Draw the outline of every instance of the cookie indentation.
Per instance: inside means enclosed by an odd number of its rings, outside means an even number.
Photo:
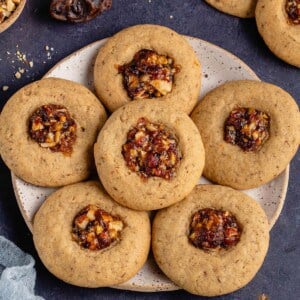
[[[242,149],[247,152],[260,150],[262,146],[267,140],[269,136],[270,118],[267,113],[257,110],[253,108],[237,108],[231,112],[225,122],[224,135],[224,139],[225,141],[234,145],[238,145]]]
[[[222,248],[226,249],[237,244],[239,242],[241,234],[241,229],[238,224],[236,218],[230,212],[226,211],[209,208],[205,208],[200,210],[193,214],[192,221],[190,225],[190,229],[189,240],[195,247],[206,250],[218,249]]]
[[[73,150],[73,146],[76,140],[76,132],[77,126],[74,119],[71,116],[67,108],[61,105],[49,104],[40,107],[34,112],[30,118],[29,123],[29,133],[31,138],[37,142],[40,146],[44,148],[48,148],[54,152],[61,152],[66,155],[71,155]]]
[[[158,123],[158,124],[150,122],[147,118],[140,118],[137,123],[137,125],[129,130],[126,143],[122,147],[122,154],[129,169],[138,173],[141,177],[145,179],[151,176],[161,177],[165,179],[170,179],[176,176],[176,169],[182,157],[181,151],[180,151],[176,135],[168,128],[164,124]]]
[[[180,66],[174,64],[174,59],[168,56],[158,54],[158,53],[152,50],[142,49],[135,54],[132,61],[119,67],[119,73],[123,73],[123,83],[128,95],[132,99],[140,99],[161,97],[171,92],[175,74],[179,72]]]
[[[289,21],[292,24],[299,25],[300,23],[300,0],[287,0],[285,5],[286,11],[288,15]]]
[[[124,223],[122,221],[118,216],[114,216],[94,205],[88,205],[79,212],[75,217],[73,221],[72,234],[73,240],[77,242],[81,247],[91,250],[100,250],[108,247],[114,242],[120,240],[121,232],[124,227]]]

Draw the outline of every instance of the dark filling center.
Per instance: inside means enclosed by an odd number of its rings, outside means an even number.
[[[285,8],[289,18],[290,23],[297,25],[299,25],[300,23],[300,0],[287,0]]]
[[[270,118],[266,113],[252,108],[237,108],[231,112],[225,122],[224,131],[224,140],[229,143],[237,145],[245,151],[258,151],[262,146],[269,136]]]
[[[178,141],[175,135],[172,131],[162,124],[151,123],[147,118],[140,118],[137,123],[137,125],[130,130],[127,135],[127,141],[122,147],[122,154],[129,169],[136,172],[143,178],[147,178],[151,176],[161,177],[165,179],[172,179],[176,174],[176,168],[182,157],[181,153],[178,146]]]
[[[237,244],[239,242],[241,234],[241,230],[239,226],[235,217],[227,211],[213,209],[211,208],[206,208],[198,211],[192,216],[192,220],[190,225],[190,229],[189,240],[195,247],[207,250],[219,248],[224,248],[226,249]]]
[[[119,66],[119,73],[123,73],[123,83],[128,95],[132,99],[141,99],[159,97],[166,95],[172,91],[172,86],[175,74],[179,72],[180,67],[174,64],[174,60],[170,56],[161,55],[152,50],[143,49],[136,53],[133,59],[130,63]]]
[[[51,104],[40,106],[30,117],[29,124],[29,131],[30,137],[34,140],[39,143],[40,147],[47,148],[54,152],[61,152],[66,155],[70,155],[73,150],[73,146],[76,140],[76,131],[77,127],[75,122],[68,111],[66,107],[59,105]]]
[[[124,226],[122,221],[118,216],[113,216],[95,205],[88,205],[79,212],[75,217],[73,221],[72,230],[72,238],[82,247],[91,250],[100,250],[108,247],[114,242],[120,239],[121,232]]]

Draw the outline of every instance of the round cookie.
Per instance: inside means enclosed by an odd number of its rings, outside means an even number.
[[[246,285],[255,275],[263,263],[269,245],[269,227],[267,218],[263,210],[255,200],[242,193],[227,187],[212,185],[198,185],[184,200],[165,209],[159,211],[155,217],[152,228],[152,248],[155,259],[159,266],[166,275],[180,287],[194,294],[205,296],[216,296],[232,292]],[[235,217],[241,230],[239,241],[230,247],[226,248],[204,249],[196,247],[190,240],[190,226],[194,213],[207,208],[226,211]]]
[[[30,183],[41,186],[60,186],[80,181],[87,178],[93,165],[92,148],[98,133],[107,118],[105,110],[95,95],[86,88],[78,83],[56,78],[47,78],[27,85],[14,94],[5,105],[0,116],[0,152],[4,161],[14,174]],[[56,117],[61,114],[60,110],[65,110],[66,114],[61,116],[65,121],[55,123],[61,127],[61,137],[65,127],[72,139],[68,135],[56,145],[51,148],[47,147],[52,143],[46,143],[48,139],[41,130],[32,131],[32,129],[46,128],[45,121],[50,115],[44,116],[47,112],[51,113],[50,107],[56,107]],[[48,133],[56,139],[55,131]],[[37,123],[38,119],[43,123]]]
[[[256,81],[241,80],[226,83],[210,92],[203,98],[195,109],[192,114],[192,118],[199,130],[202,137],[206,155],[205,167],[203,172],[204,176],[211,180],[220,184],[230,186],[237,189],[248,189],[256,187],[266,183],[270,181],[280,174],[287,166],[297,151],[300,139],[300,127],[299,110],[297,105],[293,98],[286,92],[280,88],[271,84]],[[225,141],[225,123],[231,113],[240,108],[252,108],[268,115],[269,129],[268,127],[265,142],[261,144],[261,148],[253,151],[246,151],[237,144],[229,143]],[[257,135],[263,127],[258,127],[254,126]],[[257,139],[253,145],[251,139],[247,140],[251,146],[256,146]],[[241,135],[243,139],[246,136]]]
[[[215,8],[225,13],[242,18],[250,18],[254,17],[257,0],[242,0],[244,1],[238,0],[204,0],[208,3]]]
[[[111,112],[137,98],[146,97],[140,100],[150,97],[154,100],[160,100],[164,102],[178,110],[183,111],[189,114],[197,102],[200,90],[201,82],[201,68],[197,57],[192,48],[183,36],[170,29],[162,26],[145,24],[130,27],[119,32],[109,39],[105,45],[100,50],[97,56],[94,69],[94,80],[96,92],[99,97],[104,104]],[[156,69],[152,66],[147,66],[147,71],[141,71],[145,66],[138,68],[138,76],[145,75],[151,69],[151,77],[153,80],[150,84],[142,82],[140,88],[134,88],[133,99],[129,95],[124,86],[124,80],[121,70],[127,64],[132,65],[132,61],[136,54],[141,50],[148,50],[155,51],[157,55],[162,55],[172,59],[176,65],[171,68],[175,74],[171,75],[174,80],[170,91],[163,83],[159,90],[164,90],[159,97],[154,96],[150,93],[143,93],[142,97],[140,93],[146,86],[149,88],[157,87],[157,82],[153,79],[162,79],[165,73],[170,71],[165,68]],[[126,70],[132,75],[135,71]],[[133,88],[133,79],[129,80]],[[173,81],[169,78],[168,83]]]
[[[112,198],[124,206],[139,210],[153,210],[168,206],[183,199],[193,188],[201,175],[205,159],[204,150],[200,135],[194,123],[185,113],[174,110],[167,103],[148,100],[134,101],[122,107],[112,114],[100,132],[94,148],[95,160],[98,174],[105,188]],[[165,129],[150,132],[147,128],[163,126]],[[158,140],[160,135],[166,135],[171,139]],[[143,121],[149,122],[145,125],[147,129],[143,128]]]
[[[48,197],[36,214],[34,218],[33,231],[33,238],[35,246],[42,261],[49,271],[62,280],[68,283],[84,287],[98,287],[115,285],[126,281],[133,277],[143,265],[146,261],[150,246],[150,222],[147,213],[143,212],[137,212],[120,206],[109,197],[99,183],[95,182],[86,182],[71,185],[61,188]],[[74,240],[72,229],[72,224],[74,224],[74,218],[82,209],[89,205],[94,205],[122,221],[123,225],[119,239],[115,241],[105,248],[93,250],[90,248],[85,248]]]
[[[292,1],[284,0],[273,1],[267,0],[259,0],[256,8],[255,15],[258,31],[271,51],[278,57],[286,62],[299,68],[300,66],[300,17],[299,8],[295,7],[300,3],[298,0],[290,0]],[[286,8],[289,2],[292,4],[291,9],[292,18],[290,18]],[[297,15],[297,10],[298,12],[298,18]]]

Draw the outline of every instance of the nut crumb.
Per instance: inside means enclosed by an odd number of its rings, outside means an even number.
[[[18,70],[15,74],[15,76],[18,80],[19,79],[21,78],[21,74]]]
[[[2,87],[2,91],[4,91],[4,92],[8,90],[9,88],[9,86],[5,85]]]

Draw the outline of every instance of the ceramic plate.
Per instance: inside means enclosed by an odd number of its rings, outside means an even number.
[[[216,46],[202,40],[190,37],[186,37],[188,41],[194,49],[202,65],[203,77],[200,99],[210,90],[227,81],[242,79],[246,79],[259,80],[255,73],[246,65],[236,57],[228,52]],[[56,77],[68,79],[83,84],[93,91],[93,67],[96,55],[101,46],[105,43],[106,39],[91,44],[77,51],[64,59],[51,69],[44,77]],[[279,215],[283,205],[288,183],[289,167],[283,173],[271,182],[258,188],[245,191],[243,191],[258,201],[264,209],[269,219],[270,229],[273,226]],[[12,174],[12,180],[17,201],[23,216],[30,230],[32,230],[32,223],[33,217],[36,211],[48,195],[56,189],[37,187],[26,183]],[[123,289],[141,291],[163,291],[179,289],[179,288],[166,278],[159,270],[151,256],[147,262],[137,275],[125,283],[113,287]],[[207,179],[201,178],[198,183],[208,183]]]

